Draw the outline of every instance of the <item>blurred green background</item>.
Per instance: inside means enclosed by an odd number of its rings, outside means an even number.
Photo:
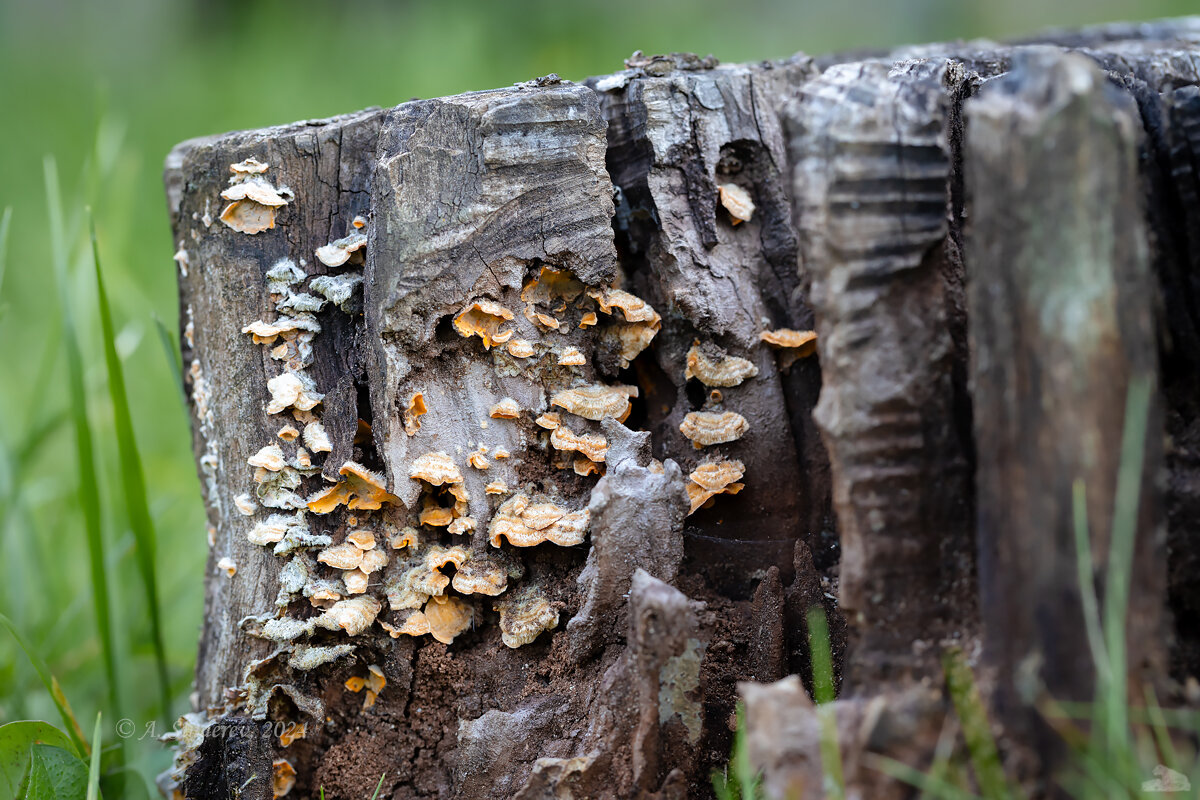
[[[157,690],[148,611],[138,579],[129,516],[120,487],[115,433],[83,207],[93,207],[140,450],[159,542],[156,562],[175,715],[185,711],[202,609],[206,537],[186,418],[152,315],[176,331],[175,264],[159,174],[170,146],[187,137],[324,116],[406,100],[510,84],[554,71],[571,80],[616,70],[631,52],[695,51],[734,61],[964,37],[1014,37],[1052,26],[1168,16],[1192,10],[1184,0],[1011,0],[975,4],[960,0],[808,0],[705,0],[691,3],[618,0],[574,0],[559,3],[507,2],[156,2],[152,0],[0,0],[0,104],[4,118],[0,159],[0,206],[14,209],[7,264],[0,287],[0,553],[0,605],[58,677],[87,731],[102,708],[109,744],[118,718],[134,721],[129,755],[146,776],[164,767],[169,757],[143,733],[154,718],[165,731]],[[110,708],[93,610],[67,381],[58,290],[54,286],[43,158],[56,158],[66,210],[67,230],[58,240],[69,256],[71,297],[94,433],[121,688],[121,708]],[[0,724],[25,717],[58,721],[51,701],[22,652],[0,631]]]

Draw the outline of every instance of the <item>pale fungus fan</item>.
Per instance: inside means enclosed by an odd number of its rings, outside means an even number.
[[[732,183],[725,183],[718,187],[719,201],[729,214],[731,218],[731,224],[736,225],[742,222],[750,220],[755,210],[755,206],[749,194],[744,188]]]
[[[500,326],[514,318],[513,312],[498,303],[488,300],[480,300],[468,305],[454,320],[453,324],[456,331],[463,337],[479,336],[483,342],[485,349],[489,349],[495,344],[504,344],[514,335],[512,329],[500,331]]]
[[[749,429],[749,423],[743,416],[734,412],[718,413],[717,412],[688,412],[680,426],[680,431],[690,440],[697,449],[708,446],[731,442],[740,438]]]
[[[589,420],[598,421],[606,417],[612,417],[620,421],[624,420],[631,411],[630,397],[638,397],[638,387],[634,386],[594,384],[556,392],[551,398],[551,404],[563,408],[571,413]]]
[[[702,462],[689,476],[689,481],[686,487],[690,503],[689,516],[708,502],[715,494],[737,494],[745,485],[739,482],[744,473],[744,463],[736,460],[715,460]]]
[[[519,589],[494,604],[494,609],[500,613],[500,626],[503,643],[510,648],[517,648],[530,643],[542,632],[554,629],[558,625],[559,612],[535,586],[527,586]]]
[[[721,353],[710,355],[696,341],[688,351],[686,364],[685,379],[697,379],[707,387],[734,387],[740,385],[745,379],[758,375],[758,368],[751,362],[746,359]]]

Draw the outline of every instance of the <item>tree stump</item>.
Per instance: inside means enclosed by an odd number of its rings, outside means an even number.
[[[1144,462],[1130,613],[1136,684],[1186,676],[1200,661],[1192,620],[1199,611],[1195,415],[1197,192],[1195,20],[1052,34],[1035,47],[964,43],[861,56],[725,65],[687,54],[631,58],[622,72],[576,84],[550,76],[516,86],[183,143],[167,157],[166,184],[178,252],[182,338],[211,546],[194,710],[184,718],[165,790],[186,798],[369,797],[382,778],[380,798],[704,797],[729,751],[739,681],[746,699],[750,752],[771,797],[823,795],[816,714],[800,681],[810,680],[806,614],[816,606],[830,613],[843,699],[837,701],[847,781],[865,797],[905,796],[869,767],[871,752],[927,763],[947,712],[938,656],[950,644],[971,654],[1004,731],[1010,767],[1047,786],[1056,758],[1029,759],[1046,741],[1027,687],[1070,700],[1090,692],[1090,660],[1081,632],[1071,510],[1073,482],[1085,483],[1097,577],[1106,563],[1127,386],[1139,375],[1157,384]]]

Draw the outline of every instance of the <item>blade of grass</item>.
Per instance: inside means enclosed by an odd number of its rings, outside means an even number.
[[[86,799],[91,800],[100,800],[99,780],[100,782],[101,728],[102,712],[98,712],[92,740],[96,745],[91,754]]]
[[[817,711],[821,726],[820,747],[825,784],[823,788],[826,796],[837,799],[845,797],[845,783],[838,739],[837,723],[833,703],[835,697],[834,676],[832,662],[832,652],[827,620],[823,609],[818,607],[809,611],[807,617],[814,696],[818,706]]]
[[[1127,660],[1125,632],[1130,580],[1139,509],[1144,457],[1152,384],[1149,376],[1141,375],[1131,380],[1128,393],[1108,558],[1108,566],[1103,614],[1109,678],[1107,682],[1105,726],[1109,757],[1129,752],[1126,685],[1127,675]]]
[[[2,289],[6,269],[8,237],[9,233],[12,211],[11,207],[6,207],[0,219],[0,289]],[[3,314],[3,307],[0,307],[0,314]]]
[[[182,377],[182,361],[179,347],[173,336],[155,312],[152,316],[162,346],[183,406],[184,412],[188,413],[187,396]]]
[[[1086,506],[1086,487],[1081,478],[1073,483],[1073,512],[1077,570],[1077,575],[1088,643],[1101,685],[1106,685],[1110,679],[1108,672],[1108,658],[1105,648],[1093,573],[1093,563]]]
[[[977,796],[965,791],[941,779],[924,773],[919,770],[888,757],[868,752],[864,757],[867,766],[894,779],[908,784],[928,795],[943,800],[978,800]]]
[[[379,794],[381,790],[383,782],[386,776],[386,772],[381,774],[381,776],[376,788],[370,800],[378,800]]]
[[[1151,722],[1151,727],[1157,747],[1165,765],[1169,768],[1178,771],[1182,771],[1182,762],[1171,738],[1163,711],[1157,700],[1156,694],[1152,686],[1146,686],[1144,693],[1146,704],[1146,712]]]
[[[121,475],[130,525],[136,543],[135,552],[148,607],[161,697],[161,713],[164,718],[170,718],[170,695],[156,578],[156,537],[149,509],[143,469],[136,441],[121,362],[116,351],[114,327],[103,278],[94,220],[88,221],[97,286],[102,335],[108,378],[108,383],[113,409]]]
[[[961,651],[956,648],[950,648],[943,653],[942,662],[949,693],[961,726],[977,782],[983,796],[991,799],[1011,797],[1012,793],[1003,770],[997,746],[992,735],[987,713],[970,669]]]
[[[86,758],[90,752],[74,713],[57,680],[37,653],[31,649],[12,621],[4,614],[0,612],[0,626],[4,627],[19,645],[34,668],[54,703],[62,719],[66,733],[71,739],[81,758]]]
[[[60,303],[68,370],[69,401],[75,432],[80,507],[84,518],[92,587],[93,603],[112,709],[120,709],[120,692],[111,619],[110,596],[104,558],[105,547],[101,519],[100,494],[95,465],[93,438],[88,415],[82,360],[74,327],[67,271],[67,246],[56,164],[52,156],[47,156],[44,163],[44,171],[50,223],[52,258]]]

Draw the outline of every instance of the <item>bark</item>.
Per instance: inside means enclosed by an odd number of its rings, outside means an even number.
[[[1196,645],[1180,624],[1200,612],[1196,559],[1195,347],[1196,67],[1179,42],[1198,30],[1188,21],[1048,35],[1045,52],[963,43],[878,54],[724,66],[686,54],[631,58],[624,71],[579,85],[556,79],[181,144],[167,160],[167,187],[180,264],[181,321],[195,436],[212,540],[195,697],[166,785],[191,798],[270,798],[269,763],[294,796],[369,797],[385,772],[381,797],[703,797],[729,749],[738,681],[746,698],[750,752],[771,797],[820,794],[819,716],[802,688],[811,675],[805,615],[817,606],[829,612],[841,691],[838,728],[848,781],[867,797],[901,796],[869,766],[879,752],[917,765],[931,756],[946,714],[938,657],[947,644],[975,653],[1013,766],[1042,740],[1020,687],[1025,663],[1055,698],[1087,691],[1089,671],[1076,605],[1070,485],[1086,480],[1097,576],[1105,565],[1126,387],[1134,375],[1156,375],[1165,390],[1148,438],[1130,624],[1142,657],[1130,680],[1162,682],[1175,611],[1174,674],[1196,667]],[[817,331],[817,356],[765,344],[761,334],[784,329]],[[721,420],[728,440],[693,447],[696,421]],[[1165,492],[1156,483],[1163,423],[1174,438]],[[1156,519],[1162,507],[1172,548],[1168,583]],[[705,471],[724,473],[729,492],[704,497]],[[1056,296],[1081,322],[1064,327],[1047,308]],[[1052,758],[1022,774],[1045,778]]]

